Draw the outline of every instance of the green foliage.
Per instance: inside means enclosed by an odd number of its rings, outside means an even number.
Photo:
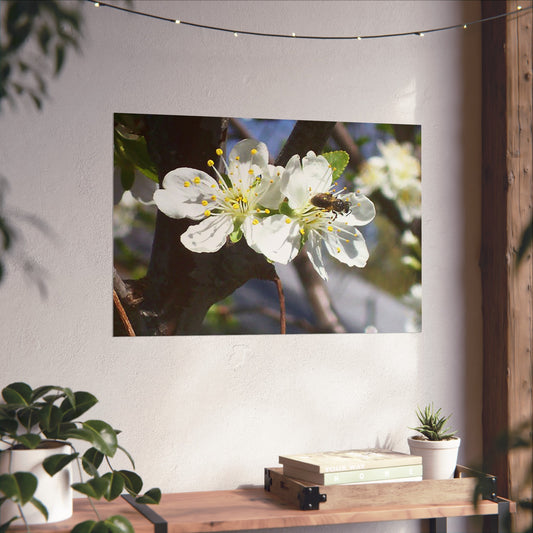
[[[446,417],[442,416],[440,407],[436,412],[434,409],[433,404],[428,404],[422,411],[419,407],[417,410],[417,415],[420,425],[412,429],[422,434],[427,440],[434,441],[448,440],[454,438],[456,432],[445,426],[451,415]]]
[[[57,0],[27,0],[23,1],[9,0],[4,3],[1,32],[3,37],[0,47],[0,106],[4,98],[14,105],[18,97],[28,96],[38,109],[42,108],[44,98],[47,94],[47,77],[59,75],[64,66],[69,48],[79,51],[79,42],[82,32],[82,20],[80,7],[76,5],[69,5]]]
[[[349,156],[347,152],[341,150],[337,151],[334,151],[321,154],[328,162],[332,168],[333,173],[332,177],[333,183],[339,179],[349,162]]]
[[[44,447],[52,440],[68,444],[73,450],[73,454],[57,453],[43,460],[43,468],[51,477],[59,472],[73,461],[78,461],[90,479],[72,485],[73,489],[93,499],[115,500],[124,490],[143,503],[159,503],[160,489],[152,489],[140,496],[143,484],[141,477],[133,471],[113,469],[110,461],[120,449],[134,465],[131,455],[118,444],[118,431],[102,420],[82,421],[78,419],[99,401],[91,393],[55,386],[46,386],[33,389],[26,383],[16,382],[4,388],[1,394],[5,403],[0,404],[0,441],[9,447],[0,453],[9,453],[13,447],[32,449]],[[47,516],[47,511],[43,504],[33,497],[37,488],[37,478],[29,472],[10,472],[0,475],[0,505],[5,501],[10,500],[21,505],[29,502]],[[80,524],[80,531],[133,531],[130,523],[124,517],[112,517],[106,521],[90,522],[91,526]],[[76,440],[90,443],[91,447],[80,457],[73,444]],[[102,474],[98,471],[104,460],[110,471]],[[0,526],[0,533],[8,528],[11,519]]]
[[[129,190],[133,186],[134,178],[134,171],[137,170],[153,181],[158,183],[158,176],[157,169],[152,161],[148,152],[146,141],[143,136],[127,133],[118,124],[114,131],[114,165],[120,169],[121,182],[124,189]]]

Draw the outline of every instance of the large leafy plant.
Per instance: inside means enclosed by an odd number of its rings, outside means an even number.
[[[452,431],[445,425],[451,417],[451,415],[445,416],[441,416],[441,409],[435,410],[432,404],[428,404],[423,410],[419,408],[417,410],[417,417],[419,422],[419,426],[412,428],[420,433],[425,440],[435,441],[448,440],[455,438],[456,431]]]
[[[153,488],[140,497],[143,482],[140,476],[134,472],[135,466],[132,457],[118,442],[118,431],[102,420],[90,420],[82,421],[78,419],[98,402],[97,398],[90,393],[82,391],[74,392],[70,389],[56,386],[43,386],[33,389],[27,383],[15,382],[2,389],[2,397],[5,403],[0,403],[0,441],[5,449],[1,453],[9,453],[10,449],[34,449],[44,445],[46,441],[59,441],[67,444],[73,449],[71,454],[55,454],[43,461],[43,468],[52,477],[72,462],[77,461],[81,479],[84,471],[86,479],[72,484],[73,489],[87,496],[90,501],[104,499],[108,501],[116,499],[124,491],[135,497],[138,503],[158,503],[161,495],[160,489]],[[0,506],[9,499],[17,504],[21,519],[26,522],[22,506],[28,503],[33,504],[47,519],[48,515],[46,507],[34,497],[37,486],[37,478],[29,472],[11,472],[0,475]],[[98,520],[89,520],[76,525],[72,531],[76,533],[87,533],[94,531],[101,533],[133,533],[133,526],[124,516],[116,515],[101,521],[93,505]],[[133,470],[115,470],[110,462],[118,450],[124,453],[131,463]],[[91,445],[83,454],[78,453],[74,444],[78,440]],[[4,533],[12,522],[20,517],[15,516],[0,526],[0,533]],[[102,475],[99,470],[104,463],[107,469]]]

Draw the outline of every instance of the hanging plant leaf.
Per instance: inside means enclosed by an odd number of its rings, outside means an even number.
[[[157,488],[153,488],[146,492],[143,496],[136,498],[136,503],[151,504],[159,504],[161,497],[161,491]]]
[[[71,462],[79,456],[78,452],[71,454],[57,454],[47,457],[43,462],[43,467],[46,472],[51,476],[53,476],[64,468]]]
[[[93,446],[86,451],[82,457],[82,466],[85,472],[92,476],[97,475],[98,469],[103,461],[104,455]]]
[[[25,383],[20,382],[16,382],[9,385],[2,390],[2,396],[6,403],[18,405],[17,404],[28,406],[31,403],[32,391],[31,387]]]
[[[67,395],[67,397],[61,404],[60,408],[63,413],[63,421],[68,422],[80,416],[94,406],[98,401],[96,397],[88,392],[78,391],[73,394],[73,396]]]

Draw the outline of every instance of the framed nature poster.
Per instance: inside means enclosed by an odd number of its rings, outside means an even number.
[[[421,130],[419,125],[406,125],[220,117],[114,114],[114,199],[113,222],[114,252],[113,295],[115,336],[317,333],[363,333],[412,332],[421,330]]]

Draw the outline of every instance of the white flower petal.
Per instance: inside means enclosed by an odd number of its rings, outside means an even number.
[[[208,217],[197,225],[191,226],[181,235],[180,239],[183,245],[188,249],[194,252],[215,252],[224,246],[227,237],[233,230],[233,218],[229,215],[213,215]]]
[[[343,221],[347,223],[351,226],[362,226],[367,224],[375,218],[376,212],[375,207],[372,201],[362,194],[348,193],[348,194],[339,196],[342,200],[350,202],[351,208],[351,213],[344,216]]]
[[[222,195],[222,192],[218,186],[217,182],[207,174],[201,171],[190,168],[183,167],[171,171],[166,175],[163,181],[163,188],[156,190],[153,197],[156,204],[160,211],[172,218],[189,218],[195,220],[199,220],[205,217],[204,212],[213,203],[212,196],[217,194]],[[207,202],[202,206],[202,201]]]
[[[271,209],[277,209],[285,196],[281,191],[281,179],[284,169],[283,167],[279,166],[268,165],[269,176],[264,176],[256,189],[257,196],[256,200],[259,205]]]
[[[281,187],[281,192],[288,198],[289,206],[293,209],[301,208],[305,205],[309,197],[309,192],[308,185],[301,167],[300,161],[300,157],[296,154],[289,159],[282,176]]]
[[[322,255],[321,244],[321,240],[315,233],[311,233],[308,240],[306,248],[307,248],[307,254],[313,266],[317,272],[324,281],[328,281],[328,275],[325,269],[323,260]]]
[[[169,217],[177,219],[184,218],[189,218],[193,220],[200,220],[205,217],[204,213],[206,209],[201,203],[196,201],[191,202],[187,199],[184,200],[183,196],[174,190],[159,189],[154,192],[154,201],[160,211]]]
[[[171,171],[164,177],[162,185],[164,189],[176,191],[183,194],[187,198],[194,200],[210,194],[213,189],[218,187],[218,183],[209,175],[199,170],[186,167],[181,167]]]
[[[361,233],[354,228],[339,227],[334,224],[334,230],[324,237],[324,243],[329,254],[336,259],[350,267],[355,266],[361,268],[365,266],[369,257],[368,250],[364,238]],[[350,234],[347,236],[346,229],[350,230]],[[341,229],[340,234],[335,230]]]
[[[266,256],[269,260],[283,264],[287,264],[298,254],[300,246],[300,239],[299,226],[297,222],[288,218],[284,215],[278,214],[261,219],[252,217],[248,217],[245,221],[242,226],[243,233],[249,246],[254,250]]]
[[[312,195],[319,193],[327,192],[330,188],[332,183],[332,170],[328,161],[321,155],[317,156],[313,151],[309,151],[302,161],[302,167],[308,184],[311,191]]]

